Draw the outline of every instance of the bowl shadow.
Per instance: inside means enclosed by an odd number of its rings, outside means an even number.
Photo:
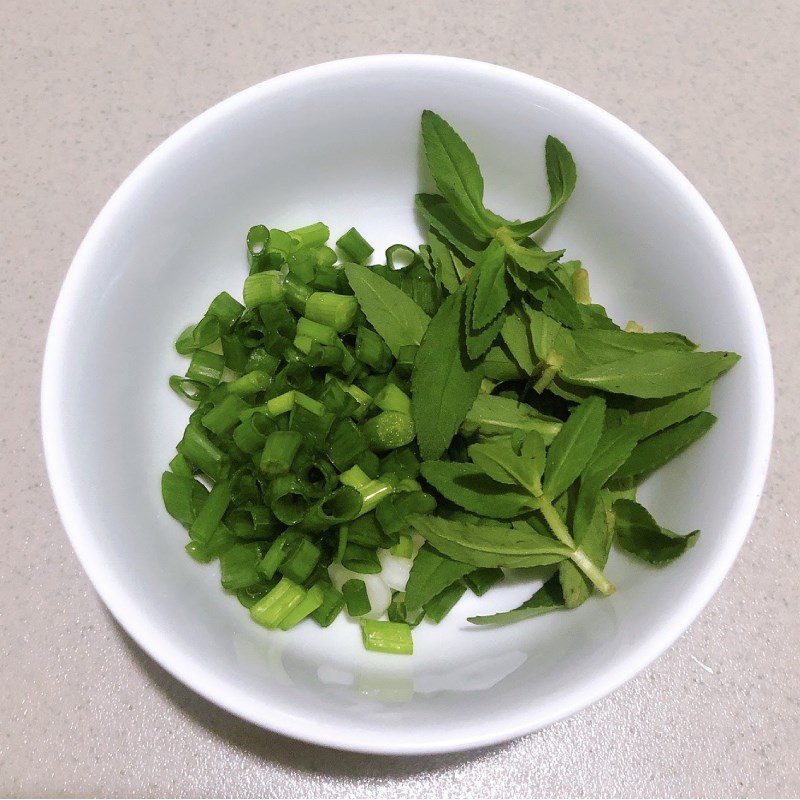
[[[127,633],[110,613],[106,611],[116,633],[137,669],[146,676],[160,693],[166,697],[213,736],[224,740],[264,761],[310,773],[346,778],[399,778],[410,777],[422,772],[442,771],[500,751],[509,745],[504,744],[455,753],[428,755],[396,756],[345,751],[308,743],[273,732],[246,721],[210,702],[176,679],[147,654]]]

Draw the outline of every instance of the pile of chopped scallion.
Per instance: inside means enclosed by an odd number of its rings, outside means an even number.
[[[582,604],[595,590],[608,596],[615,588],[604,572],[612,540],[625,552],[657,566],[671,561],[694,544],[698,531],[682,536],[659,526],[635,497],[637,484],[705,433],[716,419],[708,412],[712,383],[739,358],[730,352],[700,353],[689,339],[676,333],[646,333],[633,322],[622,331],[589,296],[587,272],[578,261],[563,261],[563,251],[545,252],[530,238],[562,207],[574,189],[577,170],[564,144],[549,136],[544,149],[551,203],[543,215],[527,222],[504,219],[483,205],[483,179],[472,151],[443,119],[427,110],[421,120],[427,162],[441,195],[418,194],[415,207],[430,229],[419,250],[396,244],[386,251],[385,264],[366,266],[374,250],[354,228],[329,247],[329,229],[321,222],[290,231],[254,226],[247,235],[248,271],[241,304],[225,291],[214,298],[203,318],[180,334],[175,347],[191,360],[185,375],[170,377],[171,389],[196,405],[161,487],[166,508],[190,533],[186,551],[199,562],[220,561],[221,582],[264,627],[288,630],[307,618],[325,628],[343,611],[359,620],[366,649],[397,654],[412,653],[411,629],[423,620],[440,623],[467,590],[481,596],[517,567],[550,566],[551,576],[517,609],[468,619],[474,624],[500,624]]]

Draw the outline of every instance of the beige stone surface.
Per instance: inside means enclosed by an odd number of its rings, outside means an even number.
[[[800,7],[796,2],[592,0],[477,2],[164,2],[0,0],[0,368],[0,794],[351,796],[796,796],[800,791],[800,675],[798,406],[800,334],[798,203],[800,121],[797,47]],[[344,754],[297,743],[242,723],[183,688],[136,647],[105,610],[76,561],[58,519],[46,480],[39,437],[38,386],[47,325],[64,273],[85,231],[111,192],[146,154],[184,122],[233,92],[293,68],[340,57],[381,52],[428,52],[471,57],[514,67],[567,87],[621,117],[668,155],[706,196],[740,249],[764,309],[775,358],[778,411],[772,467],[758,517],[735,568],[703,615],[668,653],[628,685],[579,715],[528,737],[476,753],[430,758],[386,758]]]

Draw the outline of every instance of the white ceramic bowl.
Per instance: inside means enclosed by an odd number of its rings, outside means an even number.
[[[540,728],[596,701],[644,668],[679,636],[707,603],[733,562],[754,516],[768,463],[773,417],[773,386],[767,336],[754,291],[734,246],[709,207],[681,173],[646,141],[611,115],[561,88],[517,72],[482,63],[431,56],[378,56],[323,64],[269,80],[216,105],[173,135],[135,169],[99,214],[73,260],[54,313],[45,356],[42,393],[44,443],[50,480],[67,533],[95,588],[123,627],[160,664],[203,696],[250,721],[293,737],[341,748],[381,753],[429,753],[490,744]],[[309,622],[286,634],[261,630],[219,586],[217,565],[199,566],[184,553],[185,533],[162,508],[158,481],[187,420],[188,408],[167,389],[167,376],[186,367],[171,347],[177,331],[202,313],[210,297],[223,289],[239,294],[245,273],[244,236],[253,223],[289,229],[322,218],[337,236],[353,224],[380,250],[395,241],[418,243],[421,234],[412,208],[415,191],[433,188],[420,160],[419,117],[422,108],[435,109],[461,131],[477,154],[486,180],[488,205],[507,216],[527,218],[547,206],[542,147],[549,132],[566,142],[578,166],[578,188],[546,241],[589,266],[594,296],[621,322],[633,317],[650,329],[683,331],[707,348],[739,351],[744,359],[716,388],[713,409],[720,421],[705,439],[649,481],[641,495],[663,525],[679,531],[703,529],[697,546],[674,564],[659,571],[614,555],[607,570],[619,588],[613,598],[592,600],[579,609],[496,629],[470,627],[464,617],[478,609],[505,609],[530,596],[525,584],[499,589],[480,599],[467,596],[440,626],[420,625],[410,659],[364,652],[357,626],[342,619],[324,632]]]

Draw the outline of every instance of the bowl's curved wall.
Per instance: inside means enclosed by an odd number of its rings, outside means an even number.
[[[577,96],[526,75],[476,62],[424,56],[387,56],[335,62],[273,79],[225,101],[180,130],[139,166],[103,209],[74,259],[57,305],[48,341],[41,396],[47,465],[60,513],[80,559],[102,597],[125,628],[160,663],[206,697],[259,724],[311,741],[367,751],[426,752],[477,746],[529,731],[583,707],[628,679],[674,641],[708,600],[730,566],[752,520],[767,468],[772,426],[772,375],[764,325],[747,275],[726,233],[699,195],[668,161],[623,124]],[[489,205],[511,216],[537,215],[547,205],[542,143],[549,132],[567,142],[579,167],[578,189],[547,240],[589,267],[594,297],[623,322],[632,316],[649,329],[680,329],[709,349],[732,349],[744,355],[741,363],[719,383],[713,408],[720,421],[705,440],[657,475],[643,495],[659,519],[676,530],[703,529],[698,545],[676,564],[657,572],[618,556],[608,568],[620,590],[612,599],[588,603],[576,613],[560,614],[497,630],[471,629],[454,614],[438,627],[421,626],[415,634],[416,654],[411,660],[363,653],[357,627],[342,620],[325,632],[306,625],[288,634],[266,632],[253,625],[242,608],[219,590],[216,566],[200,567],[184,554],[185,534],[160,506],[159,478],[184,427],[188,409],[166,388],[167,375],[186,368],[170,347],[178,330],[201,315],[209,299],[224,288],[238,295],[245,272],[243,242],[248,226],[261,222],[286,229],[322,218],[337,235],[354,224],[380,249],[396,241],[419,242],[412,195],[429,182],[420,165],[418,115],[425,106],[435,109],[462,131],[483,166]],[[516,604],[530,592],[521,584],[490,596],[497,609]],[[459,609],[485,608],[485,599],[464,599]]]

